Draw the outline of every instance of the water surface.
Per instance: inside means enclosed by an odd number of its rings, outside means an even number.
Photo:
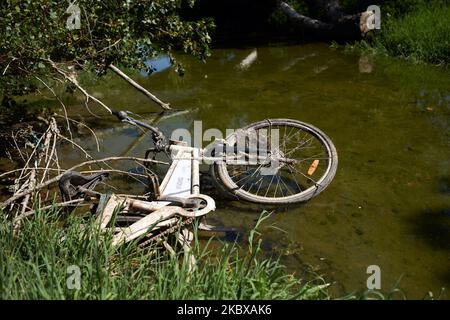
[[[186,128],[192,131],[194,120],[202,120],[203,129],[217,128],[223,131],[227,128],[237,128],[265,118],[293,118],[313,124],[330,136],[339,151],[339,166],[335,179],[323,193],[304,205],[291,208],[277,208],[264,229],[264,247],[267,253],[280,254],[291,271],[302,272],[308,265],[334,283],[333,290],[338,294],[365,289],[368,265],[379,265],[382,275],[382,290],[387,291],[402,277],[400,286],[410,298],[421,298],[430,290],[436,295],[442,287],[450,288],[450,73],[446,69],[429,66],[418,66],[394,59],[373,57],[333,50],[325,44],[262,47],[256,49],[256,58],[243,66],[243,62],[256,48],[217,49],[205,64],[187,56],[178,57],[188,71],[182,78],[166,66],[166,61],[160,61],[163,69],[150,76],[137,72],[135,79],[176,109],[187,111],[158,121],[160,127],[168,136],[175,128]],[[81,118],[95,128],[101,143],[101,153],[95,153],[94,141],[87,131],[81,139],[96,156],[124,154],[142,156],[151,139],[138,130],[118,123],[111,117],[99,121],[84,110],[83,97],[66,95],[65,99],[72,117]],[[157,107],[113,74],[95,82],[84,81],[88,90],[114,108],[131,110],[147,120],[154,119]],[[250,229],[263,208],[217,197],[217,211],[211,214],[210,222]],[[122,181],[123,192],[141,192],[144,188],[136,182]],[[67,166],[80,160],[71,148],[63,160]],[[284,231],[267,227],[273,223]],[[91,107],[95,113],[99,108]]]

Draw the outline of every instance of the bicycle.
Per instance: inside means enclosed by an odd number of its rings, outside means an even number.
[[[290,119],[268,119],[251,124],[234,132],[223,140],[218,140],[203,149],[189,146],[185,142],[168,140],[158,128],[131,117],[129,112],[121,111],[112,111],[120,121],[149,130],[152,134],[154,146],[145,152],[145,159],[149,159],[152,153],[154,159],[156,154],[162,152],[168,154],[172,161],[168,170],[161,184],[151,176],[154,187],[155,198],[143,200],[112,197],[104,206],[98,220],[100,225],[105,228],[111,219],[114,209],[120,204],[125,211],[145,213],[145,217],[139,217],[127,230],[119,230],[114,239],[115,244],[130,241],[145,234],[150,229],[173,226],[177,222],[176,216],[191,220],[203,216],[215,208],[215,201],[210,197],[200,193],[200,161],[210,161],[210,172],[219,188],[229,196],[255,203],[273,205],[283,205],[307,201],[321,193],[331,182],[337,170],[338,158],[336,149],[330,138],[318,128],[306,123]],[[92,192],[96,184],[95,175],[88,183],[73,185],[71,196]]]
[[[307,201],[321,192],[330,184],[337,170],[338,158],[336,149],[330,138],[318,128],[306,123],[290,119],[268,119],[251,124],[243,128],[239,129],[222,141],[217,141],[203,149],[188,146],[184,143],[179,141],[169,141],[159,129],[141,121],[132,118],[124,111],[114,112],[115,116],[123,122],[151,130],[155,147],[146,151],[146,159],[150,152],[164,152],[172,154],[172,159],[176,159],[182,156],[190,156],[193,162],[192,173],[193,180],[192,187],[193,193],[198,193],[199,184],[198,171],[199,161],[207,160],[213,163],[210,171],[214,179],[223,189],[227,194],[251,202],[265,204],[287,204]],[[281,130],[282,136],[277,147],[271,145],[273,132],[278,130],[278,138]],[[169,180],[168,176],[174,169],[177,162],[173,162],[161,186],[165,187]],[[274,164],[278,164],[273,175],[266,169]],[[177,191],[184,195],[187,190]],[[264,195],[259,194],[264,191]]]

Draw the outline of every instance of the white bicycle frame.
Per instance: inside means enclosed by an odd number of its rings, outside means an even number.
[[[115,245],[130,241],[139,237],[145,234],[150,230],[156,230],[160,228],[175,225],[178,221],[177,215],[192,218],[204,216],[211,211],[215,210],[215,202],[211,197],[200,194],[200,175],[199,166],[201,149],[184,145],[180,141],[168,147],[170,151],[175,154],[174,159],[167,173],[160,186],[160,194],[161,200],[151,201],[146,201],[115,197],[111,198],[106,205],[102,213],[98,218],[98,222],[104,229],[112,217],[113,213],[117,206],[121,206],[125,207],[126,211],[134,211],[149,212],[145,217],[125,228],[118,228],[113,240]],[[207,203],[203,208],[195,209],[192,211],[188,211],[181,207],[169,205],[173,202],[164,199],[164,197],[187,199],[194,198],[203,200]]]
[[[180,144],[172,144],[169,149],[173,155],[173,161],[160,186],[160,192],[161,196],[173,196],[183,198],[187,198],[191,196],[200,194],[200,175],[199,168],[201,149]]]
[[[113,243],[118,244],[132,240],[146,233],[151,229],[157,229],[161,227],[176,224],[178,220],[175,216],[194,217],[204,216],[211,211],[215,210],[215,201],[210,197],[200,193],[200,170],[199,172],[200,161],[206,160],[215,161],[224,161],[237,160],[241,157],[250,156],[244,153],[238,156],[234,156],[229,159],[226,157],[212,157],[204,156],[208,148],[202,149],[188,146],[184,141],[172,141],[169,147],[169,151],[173,160],[162,182],[159,187],[159,196],[160,200],[150,201],[146,201],[116,197],[108,202],[103,213],[99,218],[99,222],[104,229],[112,216],[114,210],[118,205],[122,205],[128,211],[133,211],[146,212],[149,214],[126,228],[119,228],[118,233],[114,236]],[[171,205],[174,198],[182,200],[194,198],[203,200],[207,204],[202,207],[189,212],[181,206]],[[264,162],[273,161],[272,157],[253,155],[255,161],[261,160]],[[202,225],[204,230],[213,230],[213,226]]]

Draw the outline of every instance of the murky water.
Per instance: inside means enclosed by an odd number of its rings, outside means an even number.
[[[243,60],[253,52],[255,48],[216,50],[206,64],[186,56],[180,57],[188,72],[181,78],[168,68],[145,78],[141,73],[135,79],[177,109],[188,111],[159,121],[158,125],[168,136],[174,128],[186,128],[192,131],[194,120],[201,120],[204,130],[210,128],[236,128],[264,118],[278,117],[298,119],[317,126],[330,136],[338,149],[339,167],[334,181],[323,193],[306,204],[292,208],[277,208],[264,229],[264,249],[282,257],[290,270],[301,272],[307,264],[334,283],[333,290],[340,294],[366,288],[367,266],[376,264],[381,268],[382,290],[387,291],[402,277],[400,286],[410,298],[422,298],[429,290],[439,294],[441,287],[450,288],[450,72],[442,68],[413,65],[393,59],[366,56],[329,49],[327,45],[280,46],[257,48],[256,56],[242,64]],[[81,139],[96,156],[126,154],[141,156],[150,139],[138,130],[118,123],[111,117],[99,121],[85,111],[83,97],[67,95],[65,99],[72,117],[82,119],[95,128],[101,143],[101,152],[97,155],[93,138],[86,130]],[[111,75],[96,83],[86,82],[87,89],[115,108],[131,110],[149,120],[159,108],[115,76]],[[245,231],[252,227],[263,207],[217,198],[217,210],[210,217],[211,223],[242,227]],[[122,180],[122,191],[142,191],[143,187],[132,181],[125,185]],[[68,165],[81,159],[71,151],[63,161]],[[268,227],[272,223],[285,232]],[[167,65],[163,60],[154,67]],[[96,113],[98,108],[90,107]]]

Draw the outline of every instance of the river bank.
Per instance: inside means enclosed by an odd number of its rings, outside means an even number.
[[[443,66],[447,68],[450,63],[450,21],[448,18],[450,14],[450,6],[448,2],[444,1],[431,1],[426,4],[417,1],[405,12],[400,12],[394,8],[387,7],[385,11],[382,5],[382,21],[381,30],[376,30],[374,35],[365,40],[352,45],[347,45],[347,49],[356,49],[367,53],[383,55],[402,58],[414,63],[425,63]]]

